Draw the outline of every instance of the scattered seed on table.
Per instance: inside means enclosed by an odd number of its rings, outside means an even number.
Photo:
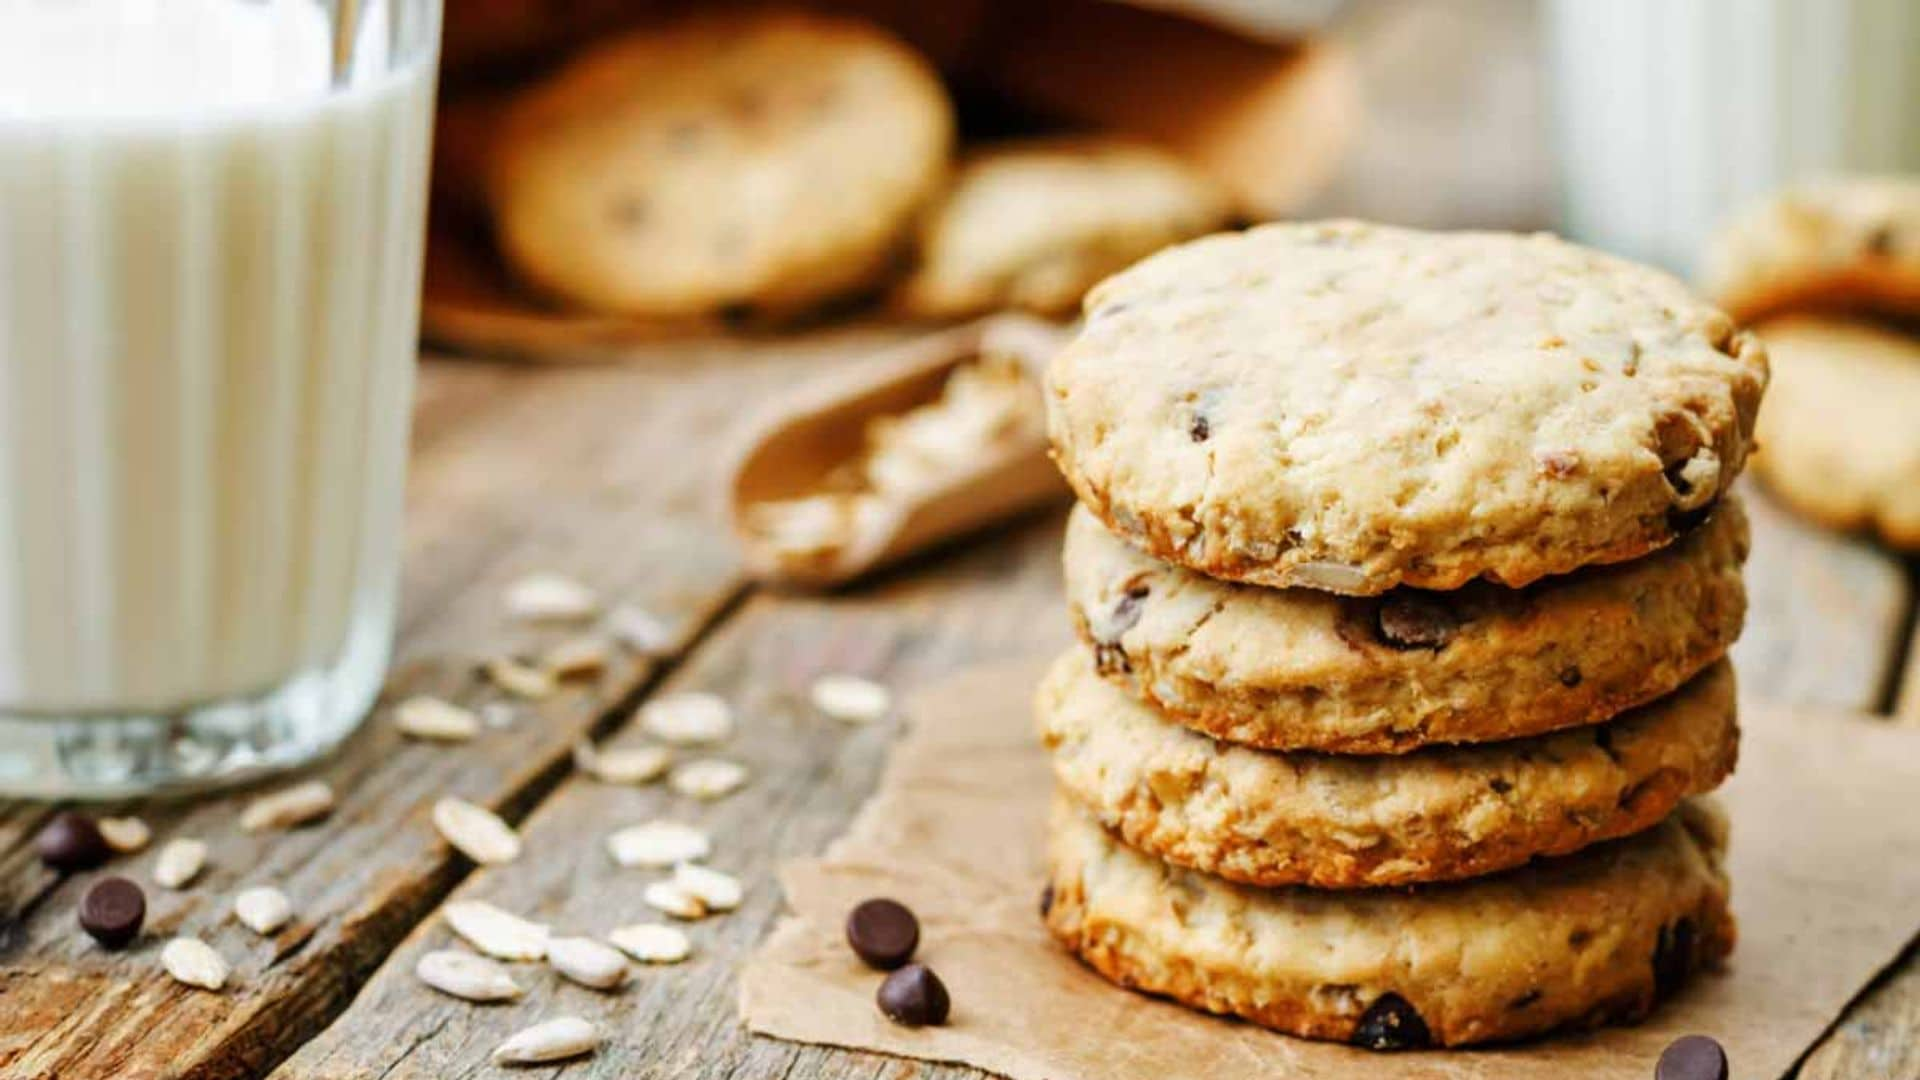
[[[664,868],[683,862],[706,858],[711,852],[711,841],[707,833],[693,826],[666,820],[656,820],[620,829],[607,837],[607,848],[614,861],[622,867]]]
[[[713,694],[701,692],[679,692],[650,701],[640,707],[639,716],[642,730],[664,742],[675,745],[699,745],[717,743],[730,737],[734,728],[732,709],[725,700]]]
[[[625,957],[615,948],[586,937],[555,937],[548,940],[546,960],[549,966],[569,980],[594,989],[611,990],[626,982],[628,971]]]
[[[473,1002],[496,1002],[519,999],[525,992],[502,965],[486,957],[454,949],[429,951],[416,963],[415,974],[426,985],[449,995]]]
[[[143,820],[137,817],[114,817],[102,819],[96,824],[103,838],[112,850],[121,854],[132,854],[142,850],[150,843],[152,835],[151,830]]]
[[[493,684],[510,695],[527,700],[541,700],[551,696],[559,689],[554,677],[547,671],[532,667],[510,657],[499,657],[486,661],[483,667],[484,673]]]
[[[246,888],[235,896],[233,905],[236,916],[243,925],[263,936],[275,933],[289,922],[293,914],[290,900],[278,888],[263,885]]]
[[[577,1017],[562,1017],[542,1022],[520,1031],[499,1045],[491,1054],[494,1064],[536,1064],[572,1058],[593,1052],[601,1043],[601,1036],[594,1024]]]
[[[450,796],[439,799],[432,809],[433,821],[441,836],[451,845],[475,863],[493,865],[512,862],[521,854],[522,845],[517,833],[499,817],[483,807],[459,798]]]
[[[811,686],[810,697],[814,707],[828,716],[846,723],[868,723],[882,718],[891,707],[891,694],[885,687],[872,681],[854,675],[834,674],[820,677]]]
[[[169,889],[181,889],[193,880],[205,866],[208,853],[208,846],[200,840],[189,838],[179,838],[170,841],[161,848],[155,862],[153,873],[155,883]]]
[[[610,611],[604,621],[605,630],[627,648],[642,656],[657,656],[667,651],[671,645],[671,635],[665,624],[650,612],[630,604],[622,604]]]
[[[112,950],[122,949],[136,938],[143,924],[146,908],[144,895],[137,884],[123,877],[107,876],[93,882],[83,894],[78,907],[78,920],[82,928],[103,947]]]
[[[576,769],[604,783],[635,785],[653,782],[665,774],[672,762],[672,752],[666,747],[656,746],[620,747],[601,749],[586,740],[574,746],[573,757]]]
[[[446,742],[466,742],[477,736],[481,728],[480,719],[473,711],[437,698],[422,695],[408,698],[396,707],[393,714],[395,726],[406,736],[417,739]]]
[[[220,954],[200,940],[188,937],[176,937],[167,942],[161,953],[161,962],[164,969],[172,978],[184,984],[216,992],[222,989],[230,973],[229,965]]]
[[[684,932],[663,924],[648,923],[624,926],[616,929],[608,935],[608,940],[638,962],[653,964],[667,964],[680,962],[691,954],[691,942]]]
[[[642,900],[651,907],[676,918],[692,921],[704,918],[708,911],[701,900],[670,880],[653,882],[643,890]]]
[[[479,708],[479,715],[484,725],[489,728],[498,730],[512,727],[516,718],[515,710],[510,704],[495,701],[482,704]]]
[[[72,811],[63,811],[54,816],[35,836],[35,850],[42,863],[53,870],[72,872],[91,869],[104,863],[113,852],[94,820],[87,815]]]
[[[731,794],[744,785],[748,778],[748,770],[738,763],[721,759],[699,759],[684,764],[674,769],[669,778],[669,785],[676,793],[705,800],[715,800]]]
[[[725,912],[735,910],[743,900],[744,890],[739,880],[723,872],[690,862],[683,862],[676,866],[672,882],[683,891],[697,898],[709,912]]]
[[[543,959],[551,936],[549,927],[517,916],[485,901],[459,900],[444,904],[442,918],[454,932],[481,952],[500,960],[517,961],[535,961]]]
[[[877,1002],[882,1012],[897,1023],[907,1026],[943,1025],[950,1014],[950,998],[942,981],[927,966],[910,964],[890,973],[882,983],[877,994]]]
[[[894,970],[908,962],[917,948],[920,933],[917,918],[911,910],[897,901],[887,898],[874,898],[861,902],[850,911],[845,924],[845,936],[851,949],[870,967],[880,970]]]
[[[572,579],[556,573],[540,572],[527,575],[509,585],[504,595],[505,606],[510,616],[521,620],[539,622],[570,622],[592,618],[599,610],[599,600],[592,590]]]
[[[308,823],[330,814],[335,804],[333,790],[323,781],[309,780],[258,798],[242,812],[240,822],[243,829],[250,832],[292,827]]]
[[[611,658],[611,650],[607,640],[597,636],[581,636],[566,640],[552,647],[542,655],[540,665],[551,678],[562,679],[597,675],[605,669]]]

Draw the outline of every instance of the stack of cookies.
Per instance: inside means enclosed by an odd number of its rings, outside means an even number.
[[[1038,721],[1058,777],[1045,908],[1053,935],[1110,980],[1292,1033],[1382,1049],[1486,1042],[1637,1016],[1732,946],[1722,818],[1705,795],[1731,772],[1737,753],[1734,676],[1723,657],[1743,623],[1747,523],[1729,487],[1744,463],[1768,367],[1757,342],[1669,276],[1543,236],[1440,234],[1335,223],[1265,227],[1174,247],[1103,283],[1088,299],[1084,331],[1052,364],[1047,403],[1056,458],[1079,497],[1066,539],[1066,590],[1083,643],[1057,661],[1037,696]]]

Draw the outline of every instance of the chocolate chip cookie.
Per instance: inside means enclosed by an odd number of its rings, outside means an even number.
[[[1638,1019],[1700,969],[1715,966],[1731,949],[1735,936],[1722,860],[1726,826],[1712,804],[1693,800],[1655,828],[1634,836],[1488,878],[1408,889],[1335,892],[1236,885],[1157,861],[1120,844],[1084,813],[1057,799],[1051,824],[1048,928],[1070,951],[1113,982],[1297,1035],[1385,1050],[1509,1041],[1561,1027]]]
[[[1681,536],[1716,502],[1743,466],[1767,372],[1762,346],[1669,275],[1541,235],[1436,233],[1339,222],[1277,225],[1203,239],[1163,251],[1104,282],[1087,297],[1085,329],[1051,364],[1048,411],[1056,459],[1082,501],[1133,545],[1202,573],[1255,584],[1370,595],[1401,585],[1451,590],[1480,577],[1518,588],[1552,574],[1644,556]]]
[[[1496,744],[1436,747],[1398,756],[1349,756],[1265,751],[1218,742],[1167,721],[1097,676],[1088,652],[1076,647],[1057,661],[1037,694],[1037,721],[1061,790],[1129,844],[1158,858],[1242,883],[1343,889],[1459,879],[1505,870],[1540,856],[1562,854],[1645,829],[1668,815],[1683,798],[1711,791],[1732,771],[1738,752],[1735,683],[1730,665],[1719,663],[1674,694],[1603,724]]]
[[[1180,723],[1233,742],[1268,748],[1391,754],[1430,744],[1508,739],[1597,722],[1670,692],[1725,653],[1740,632],[1747,602],[1741,572],[1749,548],[1746,516],[1736,496],[1730,496],[1687,538],[1646,558],[1546,579],[1522,591],[1479,581],[1447,594],[1400,588],[1378,597],[1344,597],[1308,589],[1274,590],[1219,581],[1149,557],[1114,537],[1083,507],[1070,516],[1064,551],[1066,593],[1076,626],[1107,678]]]
[[[1872,531],[1894,547],[1920,552],[1920,338],[1865,323],[1798,315],[1767,322],[1757,328],[1774,358],[1775,384],[1760,418],[1761,451],[1755,455],[1755,470],[1781,498],[1806,515],[1832,528]]]
[[[1744,209],[1710,242],[1703,279],[1706,290],[1734,317],[1747,322],[1804,309],[1867,310],[1910,319],[1920,316],[1920,177],[1881,176],[1836,178],[1790,188]]]
[[[1106,276],[1161,248],[1218,229],[1229,217],[1228,197],[1211,180],[1168,153],[1143,144],[1090,137],[1021,140],[968,154],[946,195],[923,222],[919,235],[916,268],[897,290],[896,300],[906,312],[933,317],[965,316],[1010,306],[1052,316],[1075,311],[1086,291]]]
[[[914,214],[938,189],[949,163],[954,118],[937,76],[919,56],[878,30],[852,20],[790,11],[704,12],[608,42],[579,58],[510,107],[495,145],[490,194],[501,252],[527,282],[565,301],[596,309],[652,317],[696,316],[736,308],[783,315],[868,287],[895,256]]]

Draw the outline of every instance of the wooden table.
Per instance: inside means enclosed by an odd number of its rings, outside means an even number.
[[[49,807],[0,805],[0,1078],[500,1076],[485,1055],[507,1032],[539,1015],[573,1010],[605,1021],[613,1040],[569,1077],[962,1077],[977,1072],[750,1038],[735,1019],[732,972],[782,908],[770,874],[777,859],[816,852],[837,834],[873,784],[897,727],[847,728],[814,715],[804,691],[818,673],[856,671],[901,688],[985,660],[1051,650],[1068,636],[1055,570],[1061,515],[1039,514],[835,596],[782,595],[748,586],[717,523],[723,437],[745,409],[891,335],[891,331],[831,330],[792,340],[651,347],[625,366],[545,370],[433,359],[424,368],[415,434],[400,652],[386,700],[421,691],[473,703],[496,696],[474,674],[475,659],[540,641],[499,612],[501,587],[528,570],[561,570],[668,619],[673,647],[658,661],[629,661],[457,749],[403,743],[382,713],[316,772],[342,794],[338,811],[317,827],[257,837],[238,831],[235,797],[137,807],[163,838],[192,834],[212,842],[213,866],[186,892],[153,891],[147,942],[127,955],[100,952],[74,926],[80,881],[58,879],[35,861],[29,843]],[[1536,122],[1514,36],[1529,33],[1513,0],[1392,10],[1359,26],[1378,123],[1328,207],[1414,221],[1533,224],[1545,215],[1544,154],[1517,129]],[[415,958],[447,938],[434,913],[448,898],[483,897],[562,926],[605,926],[611,913],[640,919],[639,872],[615,869],[599,844],[610,828],[659,814],[688,815],[720,838],[716,865],[740,872],[753,886],[742,910],[695,926],[696,956],[684,965],[646,971],[614,997],[537,978],[533,1004],[481,1008],[436,995],[413,980]],[[1756,496],[1751,619],[1736,653],[1745,695],[1894,713],[1920,723],[1920,652],[1909,653],[1914,603],[1911,569],[1873,546],[1804,527]],[[567,750],[580,737],[626,740],[635,703],[667,691],[713,689],[739,706],[745,729],[726,750],[755,772],[742,793],[705,807],[653,788],[613,788],[570,775]],[[1799,1071],[1806,1077],[1920,1077],[1920,964],[1910,955],[1849,1011]],[[426,819],[432,800],[453,792],[520,822],[529,853],[514,865],[478,873],[442,845]],[[157,941],[174,932],[199,934],[237,962],[233,988],[219,996],[183,989],[158,972]],[[1421,119],[1450,106],[1484,117],[1480,178],[1438,176]],[[285,889],[299,909],[295,924],[267,943],[235,924],[227,905],[239,887],[268,881]],[[1449,62],[1445,81],[1408,75],[1407,64]],[[149,880],[152,850],[119,868]],[[1480,48],[1497,22],[1506,47]]]

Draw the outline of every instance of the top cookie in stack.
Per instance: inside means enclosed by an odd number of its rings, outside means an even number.
[[[1066,590],[1083,643],[1048,675],[1035,706],[1062,793],[1053,823],[1048,925],[1076,954],[1113,980],[1299,1034],[1386,1049],[1499,1041],[1571,1024],[1633,1018],[1732,947],[1721,821],[1704,796],[1732,771],[1738,744],[1732,671],[1722,659],[1745,615],[1746,520],[1727,490],[1745,462],[1768,367],[1759,344],[1669,276],[1544,236],[1423,232],[1335,222],[1267,227],[1172,248],[1105,282],[1089,296],[1085,330],[1053,363],[1047,397],[1055,456],[1083,503],[1067,530]]]

